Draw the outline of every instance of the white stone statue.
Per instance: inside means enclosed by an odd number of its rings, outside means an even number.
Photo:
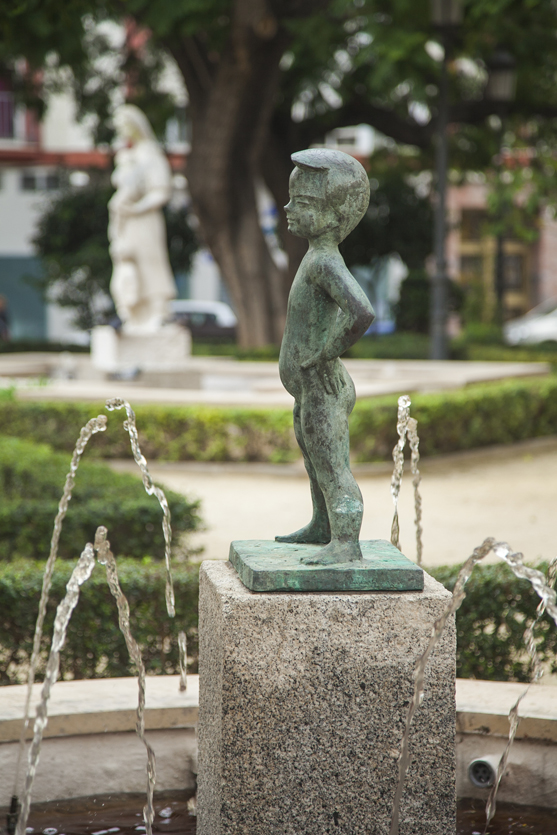
[[[157,141],[145,114],[134,105],[122,105],[116,112],[114,121],[118,136],[125,144],[116,154],[112,183],[117,189],[109,203],[109,227],[108,232],[113,269],[110,290],[119,317],[123,323],[123,333],[131,335],[157,334],[169,316],[168,301],[176,295],[175,284],[168,257],[165,224],[162,208],[169,201],[171,194],[171,173],[169,164]]]

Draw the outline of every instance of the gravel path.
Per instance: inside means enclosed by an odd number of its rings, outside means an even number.
[[[486,536],[494,536],[509,542],[514,549],[523,551],[528,560],[551,559],[557,552],[557,436],[519,444],[424,460],[422,470],[424,566],[461,563]],[[294,531],[310,519],[311,509],[308,481],[302,465],[278,466],[264,465],[164,464],[155,462],[149,466],[156,481],[177,491],[201,498],[206,530],[192,537],[193,544],[204,548],[203,559],[226,559],[230,541],[234,539],[272,539],[276,534]],[[365,510],[361,538],[389,538],[393,511],[390,489],[390,466],[381,464],[354,467],[364,498]],[[401,541],[403,553],[415,560],[415,537],[413,523],[413,500],[410,474],[406,472],[400,496]],[[118,470],[132,470],[135,464],[121,461],[112,463]]]

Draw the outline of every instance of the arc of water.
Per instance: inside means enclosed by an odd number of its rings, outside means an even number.
[[[410,702],[407,715],[405,729],[402,740],[399,762],[399,777],[393,805],[393,810],[391,822],[390,835],[399,835],[399,826],[400,806],[406,774],[410,763],[409,740],[410,729],[415,714],[422,701],[424,692],[424,677],[427,663],[432,652],[443,632],[448,619],[457,611],[465,597],[464,587],[470,576],[475,565],[489,553],[495,543],[494,538],[488,538],[473,553],[468,559],[459,573],[451,601],[440,617],[434,622],[430,639],[425,650],[417,661],[414,672],[414,690]]]
[[[153,800],[154,790],[156,782],[156,761],[154,752],[145,736],[145,683],[146,677],[145,668],[139,646],[131,633],[129,604],[120,586],[115,558],[110,549],[110,544],[107,538],[107,529],[100,525],[96,531],[94,548],[97,554],[98,561],[105,566],[108,583],[112,594],[116,601],[118,612],[119,625],[124,637],[129,654],[138,671],[138,700],[136,730],[138,736],[146,748],[147,754],[147,800],[143,813],[147,835],[152,835],[152,826],[155,815]]]
[[[135,413],[128,402],[120,398],[115,398],[106,401],[106,408],[110,411],[125,409],[127,418],[123,425],[129,435],[134,459],[140,469],[144,486],[148,495],[153,495],[157,498],[163,512],[163,521],[162,525],[165,543],[166,586],[165,595],[167,610],[170,617],[175,617],[175,601],[171,565],[171,547],[172,535],[170,510],[164,491],[159,487],[155,485],[149,471],[146,459],[141,451],[135,419]],[[180,688],[182,692],[187,690],[187,638],[184,631],[180,631],[178,635],[179,662],[180,672]]]
[[[409,417],[408,422],[407,435],[411,452],[411,472],[413,476],[413,486],[414,494],[415,514],[416,546],[417,564],[421,566],[423,549],[422,538],[423,531],[421,523],[422,517],[422,502],[419,488],[421,481],[421,474],[418,465],[420,460],[419,445],[419,438],[417,430],[417,420]]]
[[[157,498],[163,512],[163,531],[165,542],[166,588],[165,594],[167,610],[170,617],[175,617],[175,601],[171,568],[171,541],[172,537],[170,509],[164,491],[155,485],[149,471],[146,459],[141,451],[135,420],[135,414],[129,403],[125,400],[120,398],[106,400],[106,408],[110,411],[125,409],[127,418],[123,425],[129,436],[134,459],[141,472],[144,488],[148,495],[153,495]]]
[[[532,662],[532,676],[531,681],[513,705],[509,713],[509,720],[510,724],[507,744],[498,765],[494,782],[490,792],[486,806],[486,820],[484,835],[486,835],[488,827],[496,812],[496,799],[500,784],[505,771],[510,753],[518,728],[520,720],[519,713],[519,706],[528,693],[532,684],[540,680],[544,673],[540,657],[536,647],[535,634],[535,629],[544,614],[546,607],[545,600],[541,599],[536,611],[536,616],[534,620],[526,629],[524,635],[524,640]],[[557,557],[555,557],[549,565],[547,575],[547,585],[552,588],[557,577]]]
[[[94,565],[94,547],[88,543],[67,585],[68,592],[57,610],[54,633],[46,671],[45,681],[34,727],[34,737],[29,754],[30,765],[27,773],[24,797],[16,830],[17,835],[23,835],[29,813],[31,792],[39,756],[42,735],[47,723],[47,705],[51,689],[58,676],[60,650],[64,643],[68,624],[79,597],[79,587],[90,575]],[[29,672],[23,722],[16,768],[13,797],[17,800],[17,787],[28,725],[32,691],[39,655],[45,616],[63,522],[71,499],[76,474],[83,452],[92,435],[105,430],[107,425],[107,416],[99,415],[83,427],[75,447],[55,521],[48,560],[46,564]],[[106,529],[101,527],[97,531],[95,546],[106,566],[108,582],[117,603],[120,627],[123,631],[130,654],[139,672],[139,690],[137,732],[146,746],[148,757],[148,776],[147,803],[144,810],[147,835],[151,835],[154,816],[153,795],[156,778],[155,754],[144,737],[145,671],[139,647],[131,635],[129,624],[129,605],[119,585],[116,563],[106,540]],[[146,493],[156,495],[163,511],[163,526],[167,575],[166,592],[167,611],[172,618],[175,614],[174,595],[170,562],[171,531],[169,507],[164,492],[153,484],[145,459],[140,450],[134,412],[125,400],[116,399],[106,403],[109,410],[125,408],[128,419],[123,424],[129,435],[135,460],[141,470]],[[181,631],[178,636],[180,660],[180,690],[187,690],[187,640],[185,632]]]
[[[179,690],[184,693],[187,689],[187,636],[185,631],[180,631],[178,635],[179,656],[180,672]]]
[[[418,466],[420,458],[419,449],[419,438],[417,430],[417,420],[410,417],[411,398],[407,395],[399,397],[397,416],[397,431],[399,438],[392,452],[394,467],[391,482],[391,492],[394,504],[394,513],[391,531],[391,543],[401,550],[398,508],[398,500],[402,481],[404,466],[404,449],[407,437],[411,452],[411,470],[413,477],[412,481],[414,494],[416,541],[417,564],[421,565],[423,550],[422,537],[423,531],[421,523],[422,515],[422,502],[420,492],[421,475]]]
[[[36,624],[28,676],[22,729],[19,742],[18,755],[15,772],[13,794],[17,795],[17,788],[29,722],[29,714],[32,692],[39,656],[45,616],[52,582],[52,576],[58,552],[59,542],[63,524],[71,498],[77,472],[81,458],[89,440],[95,434],[106,430],[107,424],[107,418],[104,414],[92,419],[81,429],[79,438],[75,446],[61,499],[58,506],[58,510],[54,523],[49,555],[46,563]]]
[[[16,835],[25,835],[30,806],[31,794],[39,758],[42,736],[48,720],[47,711],[51,690],[58,677],[60,660],[60,652],[65,642],[68,625],[73,611],[78,602],[81,585],[90,577],[95,563],[93,547],[89,542],[82,553],[66,587],[67,593],[57,608],[54,626],[54,632],[43,685],[41,692],[41,699],[37,709],[35,722],[33,739],[29,750],[28,767],[22,803],[16,830]]]
[[[397,432],[399,436],[397,443],[393,449],[392,455],[394,463],[393,474],[391,480],[391,492],[394,504],[394,513],[391,531],[391,543],[401,550],[398,510],[398,500],[402,479],[404,464],[404,452],[411,400],[406,394],[398,399],[397,426]]]
[[[399,762],[399,777],[393,805],[393,811],[391,821],[390,835],[399,835],[400,806],[405,779],[410,760],[409,751],[409,738],[411,726],[414,716],[423,698],[425,669],[430,656],[444,630],[448,618],[457,611],[465,597],[464,587],[477,563],[491,551],[506,562],[517,577],[528,580],[540,598],[547,612],[552,617],[557,627],[557,594],[548,584],[543,573],[524,565],[522,553],[513,551],[506,542],[497,542],[494,538],[490,537],[474,550],[459,572],[451,600],[446,609],[434,623],[431,637],[425,650],[418,659],[414,672],[414,690],[408,709],[405,729],[402,740]]]

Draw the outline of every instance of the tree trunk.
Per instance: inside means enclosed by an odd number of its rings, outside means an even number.
[[[201,235],[220,268],[239,319],[239,343],[246,348],[280,342],[284,325],[288,286],[287,275],[276,266],[271,256],[259,223],[255,187],[260,172],[261,158],[275,101],[280,59],[290,38],[268,11],[264,0],[237,0],[228,41],[217,62],[212,63],[198,39],[188,38],[181,42],[168,44],[183,74],[189,94],[192,123],[192,148],[188,163],[188,179],[193,206],[199,220]]]

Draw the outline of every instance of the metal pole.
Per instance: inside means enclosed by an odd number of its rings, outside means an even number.
[[[448,114],[448,59],[449,39],[445,36],[444,41],[445,52],[441,70],[438,125],[435,159],[436,175],[436,201],[434,225],[434,242],[435,272],[432,284],[431,309],[431,335],[430,358],[434,360],[448,359],[448,351],[446,329],[447,307],[446,244],[446,197],[448,150],[447,134]]]

